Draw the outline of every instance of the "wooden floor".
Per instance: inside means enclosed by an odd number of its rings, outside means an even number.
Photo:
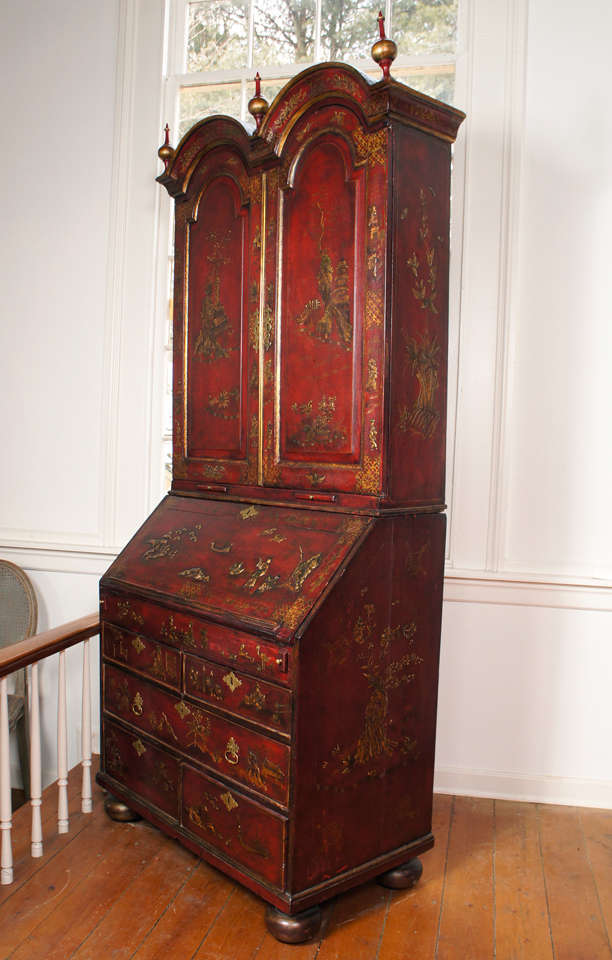
[[[33,861],[29,856],[29,812],[26,806],[16,812],[14,822],[15,884],[0,887],[0,957],[18,960],[106,960],[122,958],[173,960],[397,960],[601,960],[612,957],[609,932],[612,928],[612,812],[445,796],[436,796],[434,823],[437,846],[423,857],[424,876],[414,891],[392,892],[370,883],[327,904],[322,937],[316,942],[298,946],[280,945],[265,932],[262,902],[145,823],[119,824],[108,821],[102,809],[102,793],[96,786],[93,815],[80,814],[78,772],[70,776],[70,834],[60,837],[55,833],[53,796],[44,798],[45,857]]]

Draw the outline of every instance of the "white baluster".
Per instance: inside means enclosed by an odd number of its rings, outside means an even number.
[[[9,731],[8,712],[8,699],[7,678],[3,676],[0,680],[0,830],[2,835],[0,865],[0,884],[6,885],[13,883],[13,863],[11,839],[12,818],[10,772]]]
[[[32,821],[31,836],[31,856],[35,858],[43,856],[43,851],[41,817],[41,755],[40,722],[38,663],[33,663],[31,670],[30,699],[30,781]]]
[[[90,689],[89,644],[89,638],[83,642],[83,679],[82,702],[82,789],[81,794],[82,800],[81,807],[82,813],[90,813],[92,809],[91,760],[92,753],[91,746],[91,712]]]
[[[57,732],[58,746],[58,834],[67,833],[69,829],[67,784],[67,736],[65,658],[65,651],[60,651],[59,656],[58,685],[58,728]]]

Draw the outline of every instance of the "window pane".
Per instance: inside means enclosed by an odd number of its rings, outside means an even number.
[[[441,66],[400,68],[392,68],[391,73],[394,78],[429,96],[450,104],[454,103],[455,83],[455,68],[453,63],[445,66]]]
[[[456,47],[457,5],[458,0],[394,0],[392,11],[392,39],[397,43],[399,55],[454,52]]]
[[[181,89],[180,94],[180,110],[179,135],[182,136],[193,124],[207,116],[218,114],[226,114],[240,119],[241,111],[241,82],[228,84],[211,84]]]
[[[305,63],[312,61],[314,53],[315,14],[315,0],[256,0],[254,7],[254,43],[253,64],[261,73],[261,66],[266,64]]]
[[[193,72],[246,66],[248,49],[248,3],[244,0],[221,0],[201,0],[189,4],[187,52],[187,71]]]
[[[367,60],[372,44],[378,36],[377,9],[372,6],[371,0],[322,0],[321,25],[321,43],[323,59],[338,60]]]

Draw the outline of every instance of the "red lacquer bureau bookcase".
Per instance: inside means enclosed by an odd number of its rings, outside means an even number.
[[[445,531],[444,504],[450,153],[463,114],[393,80],[388,73],[395,45],[384,39],[372,49],[384,72],[375,84],[347,65],[329,62],[309,68],[289,82],[270,106],[258,95],[250,103],[258,125],[253,135],[231,117],[215,116],[193,126],[174,151],[167,143],[159,152],[165,168],[159,180],[175,199],[173,480],[171,492],[140,529],[101,581],[103,738],[100,782],[112,795],[110,815],[140,814],[268,901],[267,926],[280,940],[303,940],[318,931],[321,902],[374,876],[393,886],[411,886],[421,872],[417,855],[432,846],[431,811]]]

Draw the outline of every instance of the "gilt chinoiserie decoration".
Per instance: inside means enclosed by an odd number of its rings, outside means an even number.
[[[320,902],[374,876],[391,886],[410,886],[421,872],[417,855],[432,846],[431,808],[445,528],[444,503],[449,232],[450,148],[464,114],[396,82],[389,73],[396,51],[381,19],[372,54],[384,74],[375,84],[345,64],[314,65],[291,80],[269,106],[258,78],[249,108],[256,122],[252,134],[230,117],[216,116],[196,124],[173,149],[168,130],[159,153],[165,169],[158,179],[175,199],[173,478],[171,493],[146,521],[101,580],[103,740],[100,781],[129,811],[147,818],[268,902],[267,926],[280,940],[299,941],[317,933]]]

